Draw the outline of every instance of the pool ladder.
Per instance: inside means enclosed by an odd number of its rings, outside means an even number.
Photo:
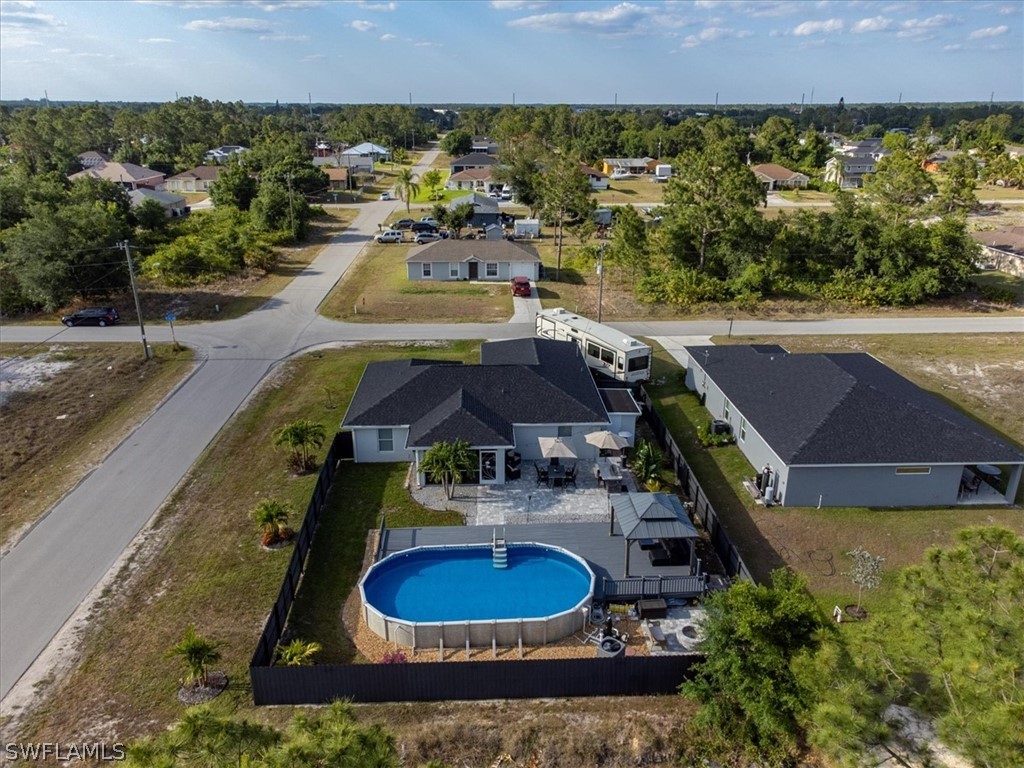
[[[492,530],[492,555],[493,567],[497,569],[507,569],[507,548],[504,528],[501,538],[497,536],[496,529]]]

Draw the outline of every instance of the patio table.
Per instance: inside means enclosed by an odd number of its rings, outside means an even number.
[[[554,464],[549,466],[548,473],[549,481],[552,486],[558,485],[559,486],[563,485],[566,472],[566,466],[559,464]]]

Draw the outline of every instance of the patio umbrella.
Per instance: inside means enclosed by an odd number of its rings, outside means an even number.
[[[621,450],[629,446],[629,440],[607,430],[600,431],[588,434],[584,437],[586,442],[603,450]]]
[[[538,440],[543,458],[578,458],[569,442],[562,438],[540,437]]]

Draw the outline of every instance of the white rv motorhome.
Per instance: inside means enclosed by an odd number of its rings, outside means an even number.
[[[632,384],[648,380],[651,375],[652,351],[650,347],[610,327],[574,314],[562,307],[539,311],[536,318],[536,335],[544,338],[574,341],[580,348],[589,366],[612,378]]]

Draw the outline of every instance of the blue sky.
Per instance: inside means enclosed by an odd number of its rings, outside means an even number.
[[[177,95],[246,102],[313,102],[380,103],[437,103],[518,103],[613,103],[656,103],[709,104],[761,103],[822,102],[908,102],[983,100],[1024,100],[1024,4],[1019,0],[952,2],[904,2],[864,0],[684,0],[607,2],[522,0],[431,2],[427,0],[212,0],[89,2],[0,0],[0,97],[64,100],[170,101]]]

